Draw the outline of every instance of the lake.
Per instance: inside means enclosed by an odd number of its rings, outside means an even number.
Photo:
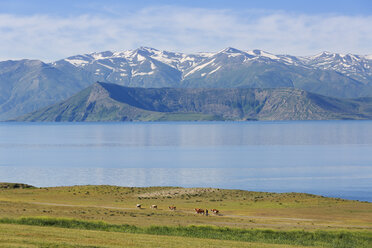
[[[259,191],[284,192],[303,192],[350,199],[372,201],[372,121],[292,121],[288,122],[227,122],[101,123],[0,123],[0,182],[21,182],[43,187],[48,186],[94,184],[106,184],[124,186],[168,186],[229,188]]]

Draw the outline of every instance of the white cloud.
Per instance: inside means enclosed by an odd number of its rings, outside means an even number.
[[[305,55],[312,54],[325,50],[347,53],[372,54],[372,16],[307,15],[279,12],[248,11],[212,10],[204,9],[171,7],[167,7],[146,8],[133,13],[123,13],[119,15],[106,16],[98,15],[87,15],[63,17],[44,15],[22,16],[6,14],[0,14],[0,59],[19,58],[35,58],[50,61],[72,55],[96,51],[111,50],[118,51],[135,48],[142,45],[163,49],[188,52],[209,51],[216,51],[228,46],[246,50],[256,48],[265,50],[275,53],[284,53],[296,55]]]

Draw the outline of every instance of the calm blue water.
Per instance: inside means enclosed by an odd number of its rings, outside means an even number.
[[[0,123],[0,181],[29,183],[38,186],[50,186],[88,184],[108,184],[126,186],[172,186],[233,188],[260,191],[287,192],[304,192],[353,199],[372,201],[372,121],[295,121],[293,122],[243,122],[165,123],[92,123],[64,124]]]

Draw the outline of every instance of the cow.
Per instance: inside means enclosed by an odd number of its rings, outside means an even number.
[[[169,206],[169,209],[172,210],[176,210],[176,206]]]
[[[219,212],[219,210],[215,209],[213,209],[209,210],[215,214],[218,214]]]
[[[199,214],[203,214],[204,216],[204,209],[196,208],[195,209],[196,213]]]
[[[157,205],[151,205],[150,208],[153,209],[157,209]]]
[[[141,204],[136,204],[137,209],[138,208],[141,208]]]

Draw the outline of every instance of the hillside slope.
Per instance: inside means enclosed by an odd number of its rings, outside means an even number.
[[[200,89],[158,88],[132,88],[120,86],[116,84],[102,83],[97,82],[67,100],[16,119],[18,121],[138,121],[183,120],[187,121],[202,120],[322,120],[345,119],[372,119],[372,99],[365,98],[350,100],[327,97],[292,88],[262,89],[237,88],[231,89]]]
[[[37,60],[22,60],[18,61],[8,61],[0,62],[0,120],[4,120],[30,112],[65,99],[69,97],[83,88],[87,87],[89,84],[82,83],[54,67]]]

